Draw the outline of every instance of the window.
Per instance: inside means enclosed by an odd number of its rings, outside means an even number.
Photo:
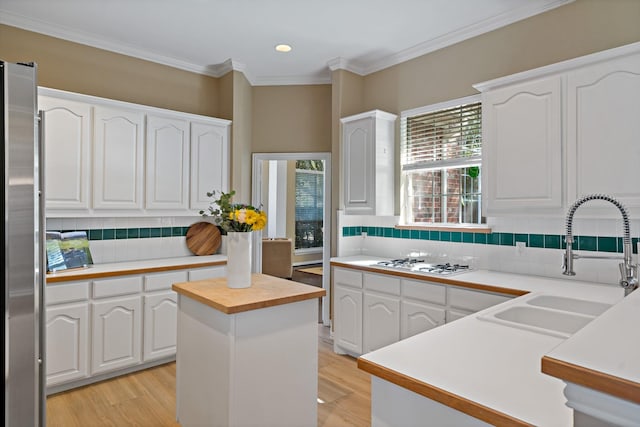
[[[401,208],[402,219],[405,224],[420,223],[479,224],[483,222],[481,215],[481,150],[482,129],[481,105],[479,95],[402,113],[401,118],[402,133],[401,156],[402,201]]]
[[[295,219],[295,249],[323,248],[323,200],[324,172],[323,161],[319,160],[302,160],[296,162]]]

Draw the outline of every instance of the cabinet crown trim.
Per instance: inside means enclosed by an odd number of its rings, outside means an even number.
[[[372,118],[388,120],[393,121],[398,117],[396,114],[389,113],[378,109],[370,111],[357,114],[342,118],[340,120],[342,123],[360,119],[367,118]]]

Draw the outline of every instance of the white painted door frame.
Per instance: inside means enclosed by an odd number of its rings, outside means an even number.
[[[276,160],[324,160],[324,182],[323,195],[324,199],[323,222],[323,227],[325,231],[323,234],[323,281],[322,279],[323,287],[326,291],[326,295],[323,299],[323,303],[322,318],[325,325],[329,325],[330,277],[331,225],[331,153],[254,153],[252,161],[252,205],[257,206],[261,203],[262,197],[262,187],[261,182],[263,161]],[[262,232],[254,233],[253,234],[253,272],[262,272]]]

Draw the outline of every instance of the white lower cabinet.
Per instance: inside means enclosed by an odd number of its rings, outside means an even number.
[[[92,303],[92,366],[91,371],[92,375],[108,372],[117,369],[135,365],[141,362],[141,354],[142,308],[140,295],[117,298]]]
[[[144,289],[145,293],[144,297],[143,348],[143,362],[174,356],[176,352],[177,334],[177,294],[171,290],[172,284],[187,281],[187,271],[176,271],[178,272],[162,273],[145,276]]]
[[[348,268],[332,267],[333,293],[334,352],[342,354],[347,353],[356,356],[369,352],[476,312],[511,299],[513,296],[431,282],[425,280],[401,279],[396,275],[364,272]]]
[[[89,329],[89,308],[87,302],[72,304],[67,304],[47,308],[46,313],[46,381],[49,386],[84,378],[89,375],[88,364]]]
[[[334,267],[332,273],[332,277],[334,288],[333,304],[334,312],[334,352],[341,353],[348,352],[352,354],[362,354],[362,337],[363,333],[362,326],[363,295],[362,292],[362,273],[358,271],[347,269]]]
[[[445,311],[444,307],[433,306],[426,303],[417,301],[403,300],[401,304],[401,340],[422,332],[432,329],[445,323]]]
[[[364,290],[363,299],[363,351],[366,353],[396,342],[400,340],[400,279],[389,275],[363,273],[363,286]]]
[[[172,290],[158,294],[144,296],[144,338],[143,361],[147,361],[169,356],[173,356],[176,352],[177,332],[177,295]]]
[[[49,286],[45,288],[46,314],[46,381],[49,386],[82,379],[89,376],[90,319],[89,314],[89,282],[83,281]]]
[[[403,339],[428,330],[441,325],[445,323],[446,299],[446,285],[414,280],[403,279],[401,283],[402,294],[401,311],[401,332],[400,337]]]
[[[364,293],[363,320],[363,333],[364,353],[370,352],[400,340],[400,300],[399,296],[381,295],[369,293]]]

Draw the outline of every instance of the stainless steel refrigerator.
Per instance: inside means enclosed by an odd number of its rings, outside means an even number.
[[[2,195],[1,208],[3,217],[2,236],[4,247],[1,257],[4,316],[2,322],[3,339],[4,401],[4,426],[45,426],[44,337],[44,275],[47,267],[44,261],[44,221],[42,172],[41,143],[37,105],[36,64],[20,64],[8,63],[0,60],[0,97],[2,109],[0,117],[0,140],[2,144]]]

